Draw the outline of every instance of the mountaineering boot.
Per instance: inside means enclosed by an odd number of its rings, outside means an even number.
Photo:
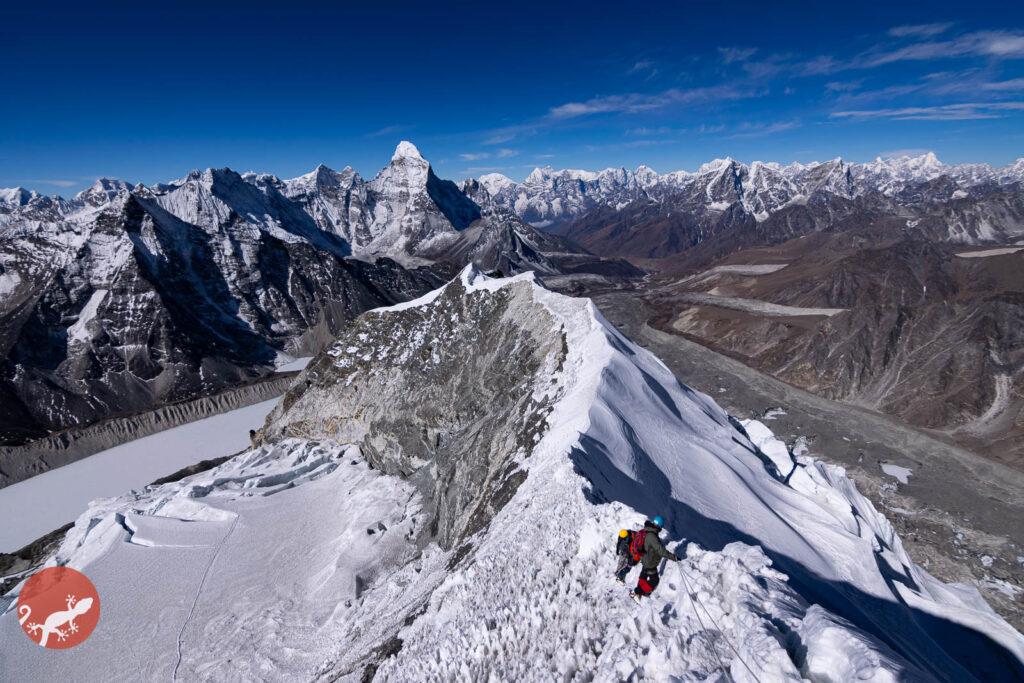
[[[641,602],[641,595],[634,590],[631,590],[629,594],[632,600],[639,605]]]

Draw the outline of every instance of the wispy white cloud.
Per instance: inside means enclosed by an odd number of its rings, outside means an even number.
[[[984,83],[980,85],[981,89],[992,91],[1015,91],[1024,90],[1024,77],[1001,81]]]
[[[706,134],[715,134],[720,133],[726,130],[726,126],[722,124],[702,124],[693,129],[694,133],[703,135]]]
[[[660,146],[674,144],[678,141],[667,139],[645,139],[637,139],[625,142],[621,142],[604,144],[588,144],[583,147],[587,152],[599,152]]]
[[[506,129],[501,132],[497,132],[493,133],[483,141],[483,145],[496,145],[506,143],[512,141],[517,137],[517,133],[510,129]]]
[[[822,77],[827,98],[832,101],[831,113],[819,113],[832,119],[962,120],[1006,117],[1018,107],[1014,102],[1001,102],[1024,90],[1024,79],[1008,76],[1000,80],[992,78],[1000,62],[1024,57],[1024,31],[1010,28],[956,34],[954,24],[937,22],[893,27],[862,52],[823,54],[765,53],[755,47],[725,46],[716,49],[717,62],[737,66],[732,78],[719,83],[651,92],[636,90],[565,102],[549,108],[545,114],[525,122],[481,132],[484,145],[498,147],[530,135],[538,135],[550,128],[591,125],[587,118],[616,115],[637,115],[639,126],[623,131],[629,137],[658,139],[677,138],[683,129],[659,125],[646,125],[642,114],[671,109],[699,108],[711,111],[722,110],[729,102],[774,93],[793,93],[797,79]],[[961,62],[949,62],[956,70],[936,72],[909,82],[893,82],[885,71],[885,78],[876,70],[898,62],[937,62],[961,57]],[[777,134],[801,125],[799,121],[782,121],[753,127],[722,127],[714,133],[742,137]],[[627,63],[624,68],[631,74],[649,73],[658,67],[649,57]],[[471,159],[483,159],[484,152],[473,152]],[[690,128],[688,135],[708,132]],[[498,151],[490,151],[492,159],[501,158]],[[865,90],[867,83],[882,85]],[[849,77],[835,78],[838,73],[848,73]]]
[[[769,123],[751,122],[741,124],[735,132],[726,137],[735,139],[748,138],[766,136],[800,127],[801,123],[797,120],[788,120]]]
[[[900,148],[902,149],[889,150],[878,153],[878,156],[885,158],[916,157],[924,155],[934,151],[933,150],[922,148]]]
[[[645,80],[650,80],[659,74],[659,70],[655,63],[648,59],[642,59],[634,63],[628,71],[627,73],[631,75],[641,75],[645,76]]]
[[[624,132],[626,136],[634,136],[643,137],[657,135],[669,135],[678,132],[674,129],[666,126],[650,127],[644,127],[642,126],[628,129]]]
[[[990,97],[996,100],[1012,93],[1024,90],[1024,78],[994,81],[990,79],[985,69],[970,68],[960,70],[935,72],[927,74],[915,82],[887,86],[887,87],[863,90],[842,89],[826,84],[826,90],[835,95],[835,105],[845,108],[855,105],[898,99],[911,95],[939,100],[953,96],[977,98],[984,93],[991,93],[984,98]]]
[[[80,180],[62,179],[30,179],[25,182],[31,184],[36,184],[47,185],[65,188],[78,186],[82,184]]]
[[[558,120],[603,113],[636,113],[664,108],[673,105],[687,105],[740,99],[753,96],[755,92],[749,88],[742,88],[730,85],[718,85],[688,89],[675,88],[653,94],[633,93],[592,98],[582,102],[572,102],[553,107],[547,115],[552,119]]]
[[[743,61],[742,67],[749,77],[758,81],[780,77],[808,77],[829,75],[852,70],[868,70],[899,62],[942,60],[952,58],[976,57],[990,59],[1011,59],[1024,58],[1024,33],[1012,30],[977,31],[943,40],[926,40],[939,33],[937,24],[912,27],[898,27],[894,30],[920,29],[918,33],[906,32],[903,37],[926,39],[912,42],[885,40],[857,55],[845,58],[825,54],[810,57],[787,54],[769,54],[755,60]],[[930,27],[933,33],[926,33],[925,26]]]
[[[829,82],[825,84],[826,91],[831,92],[849,92],[857,90],[861,88],[863,84],[863,78],[851,81],[837,81]]]
[[[748,60],[759,50],[755,47],[738,47],[733,46],[729,47],[719,47],[717,49],[722,60],[726,64],[730,64],[736,62],[743,62]]]
[[[836,111],[831,113],[830,117],[856,120],[882,119],[903,120],[932,120],[937,121],[989,119],[1000,118],[1013,111],[1024,111],[1024,102],[1002,102],[998,103],[962,103],[921,107],[884,108],[880,109]]]
[[[382,137],[401,134],[401,133],[409,131],[415,127],[413,126],[402,124],[398,124],[394,125],[389,125],[368,133],[364,136],[371,138]]]
[[[1024,57],[1024,33],[1013,31],[981,31],[969,33],[949,40],[919,42],[893,49],[887,48],[877,48],[856,58],[850,66],[859,68],[872,68],[902,61],[911,61],[934,60],[970,56],[1008,59]]]
[[[463,153],[458,156],[465,161],[476,161],[494,158],[501,159],[510,158],[519,154],[518,150],[507,148],[501,148],[493,152],[479,152]]]
[[[644,126],[626,129],[623,134],[628,137],[646,137],[659,136],[662,138],[669,138],[673,137],[678,138],[685,135],[695,135],[715,134],[720,133],[726,130],[725,124],[702,124],[694,127],[671,127],[667,126],[645,127]]]
[[[953,26],[952,22],[945,22],[943,23],[931,23],[911,25],[904,25],[891,28],[887,33],[891,36],[900,38],[905,37],[931,37],[945,32]]]
[[[468,167],[462,170],[462,175],[470,174],[493,172],[507,170],[508,166],[471,166],[473,167]]]

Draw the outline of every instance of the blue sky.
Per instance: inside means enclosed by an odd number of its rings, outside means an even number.
[[[322,163],[338,168],[350,165],[370,177],[386,162],[399,139],[412,139],[443,177],[460,178],[498,170],[519,180],[537,165],[591,168],[645,163],[662,172],[695,166],[717,156],[799,162],[840,156],[855,161],[910,151],[933,150],[946,162],[983,161],[1003,165],[1024,154],[1024,3],[814,3],[676,2],[661,3],[547,2],[388,3],[385,7],[291,3],[77,3],[69,8],[42,1],[5,9],[0,26],[0,50],[5,76],[0,102],[0,186],[20,185],[48,193],[72,194],[100,175],[150,183],[180,177],[193,168],[228,166],[291,177]]]

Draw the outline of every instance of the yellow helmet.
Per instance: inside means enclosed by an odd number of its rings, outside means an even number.
[[[625,538],[629,535],[626,529],[621,529],[619,533],[619,537],[621,538]]]

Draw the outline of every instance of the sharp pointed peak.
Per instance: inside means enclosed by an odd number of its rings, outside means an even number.
[[[420,161],[425,161],[417,147],[411,142],[403,140],[397,146],[391,160],[393,162],[405,159]]]

